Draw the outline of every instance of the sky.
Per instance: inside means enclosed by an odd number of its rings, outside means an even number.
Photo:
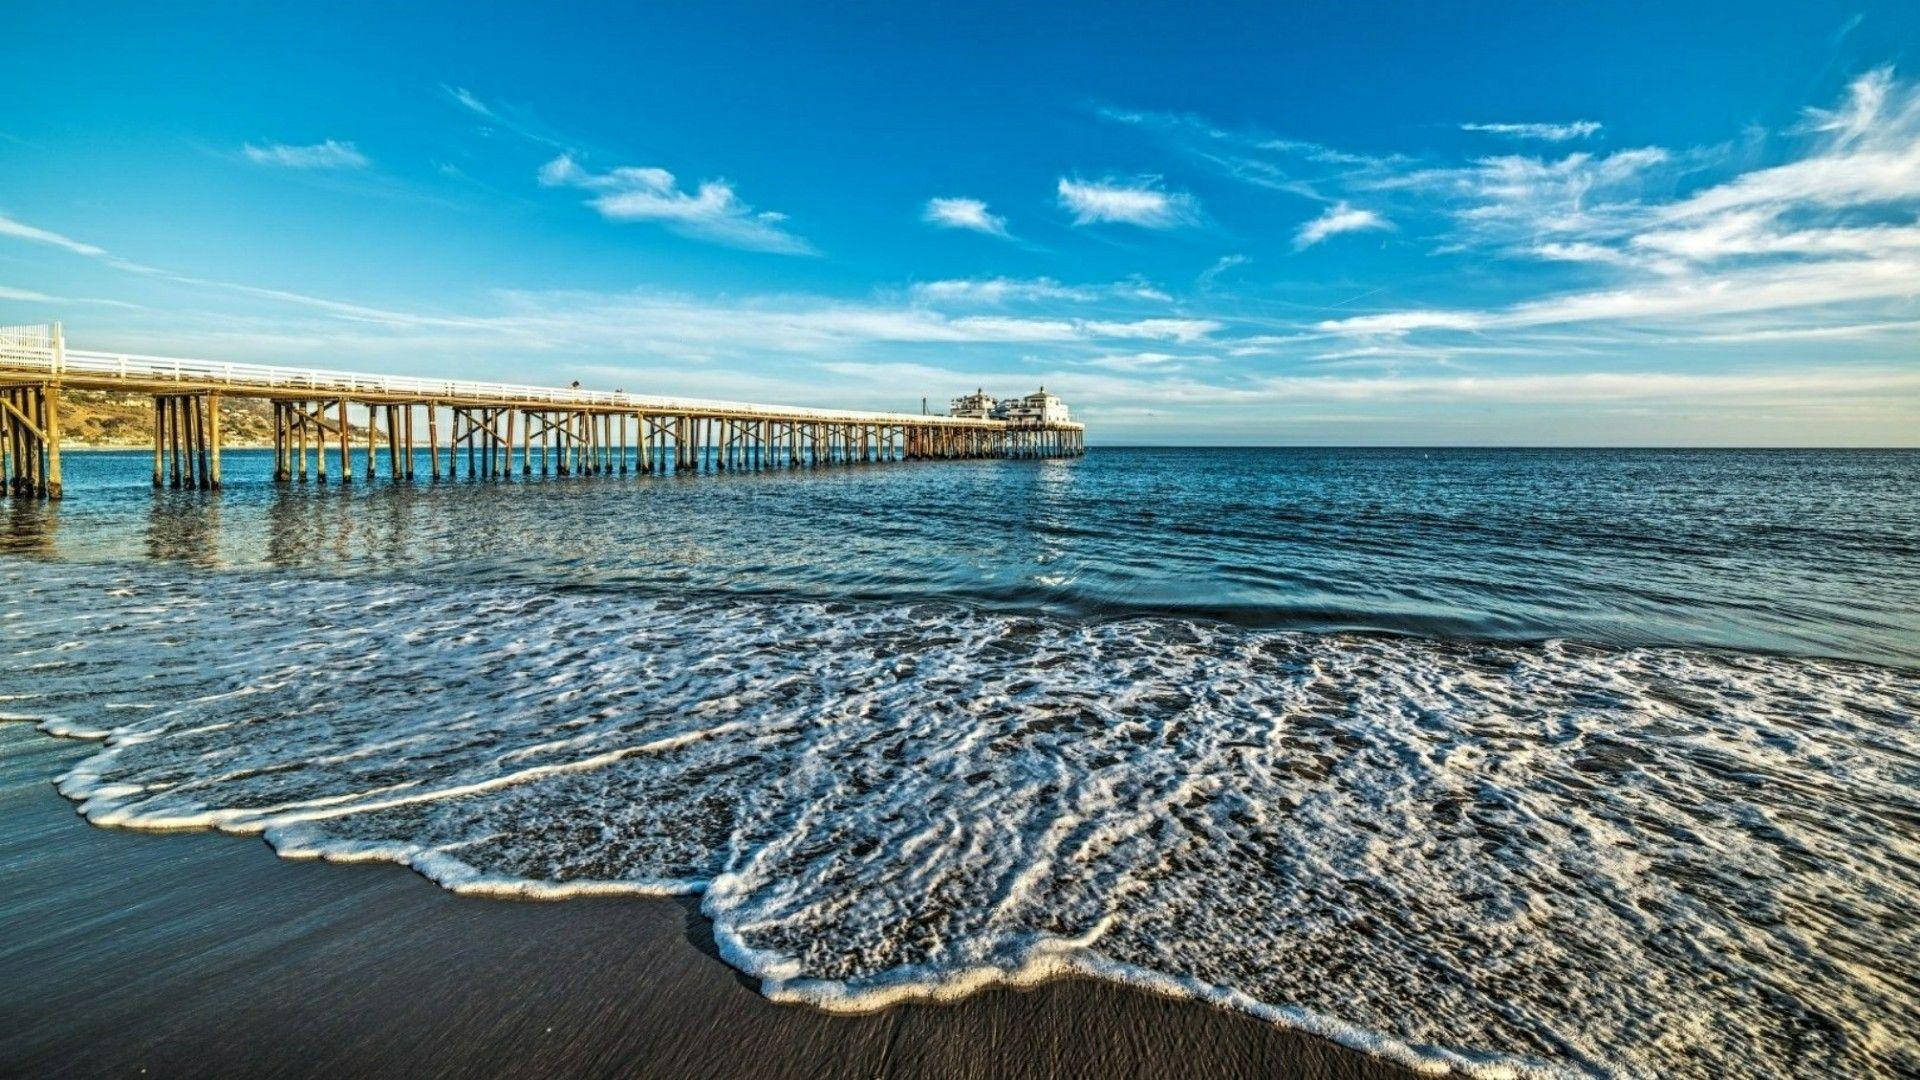
[[[1048,4],[622,5],[205,5],[12,4],[8,61],[0,69],[0,324],[60,320],[73,347],[403,374],[461,376],[808,405],[913,411],[971,390],[1060,393],[1095,444],[1920,445],[1920,5],[1816,2],[1382,5],[1081,3]]]

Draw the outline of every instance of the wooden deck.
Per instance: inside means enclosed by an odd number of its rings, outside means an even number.
[[[220,399],[249,398],[270,401],[274,417],[273,476],[277,482],[327,481],[329,459],[337,459],[339,483],[352,482],[357,468],[369,481],[381,477],[410,482],[422,450],[430,477],[504,478],[516,475],[652,475],[735,469],[797,468],[901,461],[1074,456],[1084,452],[1084,424],[1013,425],[992,419],[808,408],[591,390],[342,372],[67,349],[60,325],[0,328],[0,470],[8,496],[61,498],[59,395],[63,388],[123,391],[153,396],[153,483],[155,487],[217,489],[221,486]],[[359,424],[349,423],[350,410],[365,414]]]

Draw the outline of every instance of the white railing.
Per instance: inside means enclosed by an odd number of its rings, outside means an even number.
[[[10,327],[0,329],[0,371],[55,375],[66,381],[104,386],[116,382],[148,384],[171,382],[214,389],[256,390],[275,395],[304,392],[322,395],[422,398],[437,404],[577,407],[646,412],[835,422],[1004,427],[1003,422],[916,414],[817,409],[692,398],[682,398],[501,383],[394,376],[56,348],[50,327]],[[43,333],[41,340],[31,340],[27,330]]]
[[[53,327],[49,324],[0,326],[0,346],[34,347],[51,349],[53,342]]]

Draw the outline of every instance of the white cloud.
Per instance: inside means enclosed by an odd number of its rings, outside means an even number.
[[[1598,322],[1688,322],[1714,316],[1807,308],[1920,296],[1920,258],[1897,259],[1877,258],[1764,267],[1693,280],[1664,280],[1646,287],[1572,293],[1490,310],[1456,309],[1407,310],[1321,321],[1315,328],[1324,332],[1353,335],[1398,335],[1420,330],[1477,331]]]
[[[536,144],[567,152],[578,143],[550,130],[526,110],[509,106],[490,104],[465,88],[442,84],[441,89],[448,99],[467,111],[485,120],[490,128],[504,131]]]
[[[1085,365],[1109,370],[1127,372],[1161,372],[1179,369],[1189,358],[1167,353],[1146,351],[1122,354],[1105,354],[1083,361]]]
[[[368,160],[352,143],[330,139],[320,143],[308,145],[268,144],[264,146],[244,145],[243,152],[249,161],[259,164],[300,169],[350,169],[363,168],[369,164]]]
[[[1501,252],[1593,265],[1622,279],[1620,286],[1550,296],[1498,308],[1391,311],[1321,322],[1323,332],[1365,335],[1476,332],[1579,323],[1662,326],[1682,340],[1725,341],[1732,337],[1720,323],[1732,316],[1791,312],[1796,325],[1764,328],[1770,341],[1792,332],[1815,341],[1822,325],[1863,326],[1861,305],[1876,305],[1883,326],[1920,298],[1920,85],[1899,81],[1884,67],[1856,78],[1835,108],[1810,110],[1798,134],[1809,137],[1795,159],[1738,174],[1666,201],[1643,198],[1648,172],[1674,158],[1657,147],[1598,157],[1576,153],[1554,163],[1516,156],[1490,159],[1457,170],[1422,170],[1395,181],[1402,189],[1450,192],[1465,204],[1455,214],[1469,243],[1494,243]]]
[[[134,310],[140,310],[140,305],[115,300],[85,297],[66,297],[49,295],[38,291],[22,289],[0,285],[0,300],[33,303],[60,304],[79,304],[111,307]]]
[[[1601,130],[1603,124],[1593,121],[1581,120],[1567,123],[1464,123],[1459,126],[1464,131],[1497,135],[1518,138],[1558,142],[1590,137]]]
[[[1196,204],[1190,195],[1163,190],[1155,177],[1127,183],[1111,180],[1092,182],[1061,177],[1056,185],[1060,205],[1073,214],[1075,225],[1102,223],[1126,223],[1146,228],[1167,229],[1190,223],[1196,214]]]
[[[1002,238],[1010,238],[1004,217],[991,213],[983,200],[960,197],[937,197],[929,200],[923,210],[922,220],[939,227],[964,229]]]
[[[1251,261],[1247,255],[1235,253],[1222,256],[1197,276],[1195,283],[1198,288],[1203,291],[1209,290],[1220,275],[1230,269],[1246,264]]]
[[[1826,142],[1812,155],[1783,165],[1752,171],[1665,208],[1661,216],[1670,221],[1689,220],[1737,209],[1800,206],[1823,209],[1876,206],[1909,202],[1920,198],[1920,84],[1896,85],[1890,70],[1882,68],[1862,76],[1850,84],[1847,99],[1834,111],[1811,110],[1808,130],[1824,136]]]
[[[1844,146],[1874,132],[1881,124],[1891,101],[1897,96],[1892,68],[1883,66],[1858,77],[1849,85],[1847,98],[1838,108],[1831,110],[1807,109],[1808,125],[1810,130],[1832,134],[1837,145]],[[1915,103],[1910,96],[1904,106],[1910,117]]]
[[[1610,264],[1620,266],[1641,266],[1641,261],[1616,248],[1595,243],[1580,241],[1567,242],[1551,241],[1524,248],[1524,254],[1550,261]]]
[[[1329,207],[1318,217],[1304,224],[1297,232],[1294,239],[1294,248],[1299,251],[1314,245],[1336,234],[1360,231],[1391,230],[1393,224],[1371,210],[1355,208],[1343,201]]]
[[[1205,338],[1223,328],[1222,324],[1214,320],[1185,318],[1149,318],[1125,322],[1087,322],[1080,324],[1089,336],[1097,338],[1139,338],[1192,343]]]
[[[589,173],[569,154],[562,154],[543,165],[536,175],[541,186],[580,188],[594,193],[587,203],[609,220],[653,222],[683,236],[745,249],[785,254],[815,254],[808,242],[778,226],[786,215],[768,211],[756,211],[737,196],[731,184],[723,180],[707,180],[691,193],[680,190],[672,172],[656,167],[619,167],[604,173]]]
[[[1431,167],[1366,179],[1360,186],[1372,193],[1396,193],[1438,200],[1457,225],[1456,243],[1523,250],[1549,239],[1590,239],[1597,235],[1616,235],[1634,212],[1651,173],[1672,160],[1668,150],[1645,146],[1600,156],[1578,151],[1554,161],[1517,154],[1483,158],[1461,166]]]
[[[0,235],[55,246],[83,256],[98,257],[106,254],[104,250],[96,246],[77,241],[55,232],[35,227],[0,215]]]
[[[1126,300],[1159,303],[1171,302],[1172,297],[1143,281],[1134,280],[1102,285],[1067,285],[1050,278],[1018,279],[999,277],[979,279],[947,279],[913,284],[910,292],[919,301],[941,304],[1001,305],[1011,302],[1063,301],[1085,303],[1107,300]]]
[[[497,117],[492,109],[465,88],[443,85],[442,90],[454,101],[475,114],[491,119]]]
[[[1778,225],[1771,213],[1735,212],[1717,216],[1698,226],[1684,229],[1651,231],[1634,236],[1629,243],[1635,248],[1654,250],[1701,262],[1744,256],[1777,255],[1833,256],[1842,255],[1884,255],[1920,251],[1920,224],[1789,228]]]
[[[1794,406],[1838,398],[1871,398],[1882,394],[1920,395],[1920,371],[1875,369],[1810,370],[1715,373],[1634,372],[1533,373],[1478,375],[1349,377],[1341,376],[1282,376],[1261,381],[1260,390],[1270,397],[1316,400],[1414,400],[1527,404],[1557,403],[1586,404],[1607,401],[1723,402],[1732,397]]]

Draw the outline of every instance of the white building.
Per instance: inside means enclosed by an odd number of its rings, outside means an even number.
[[[993,411],[993,416],[1016,426],[1044,426],[1065,423],[1070,419],[1068,409],[1058,396],[1048,393],[1042,386],[1038,391],[1020,398],[1001,400]]]
[[[995,398],[978,389],[972,394],[954,398],[950,405],[950,416],[978,419],[992,419],[996,414],[997,403]]]

